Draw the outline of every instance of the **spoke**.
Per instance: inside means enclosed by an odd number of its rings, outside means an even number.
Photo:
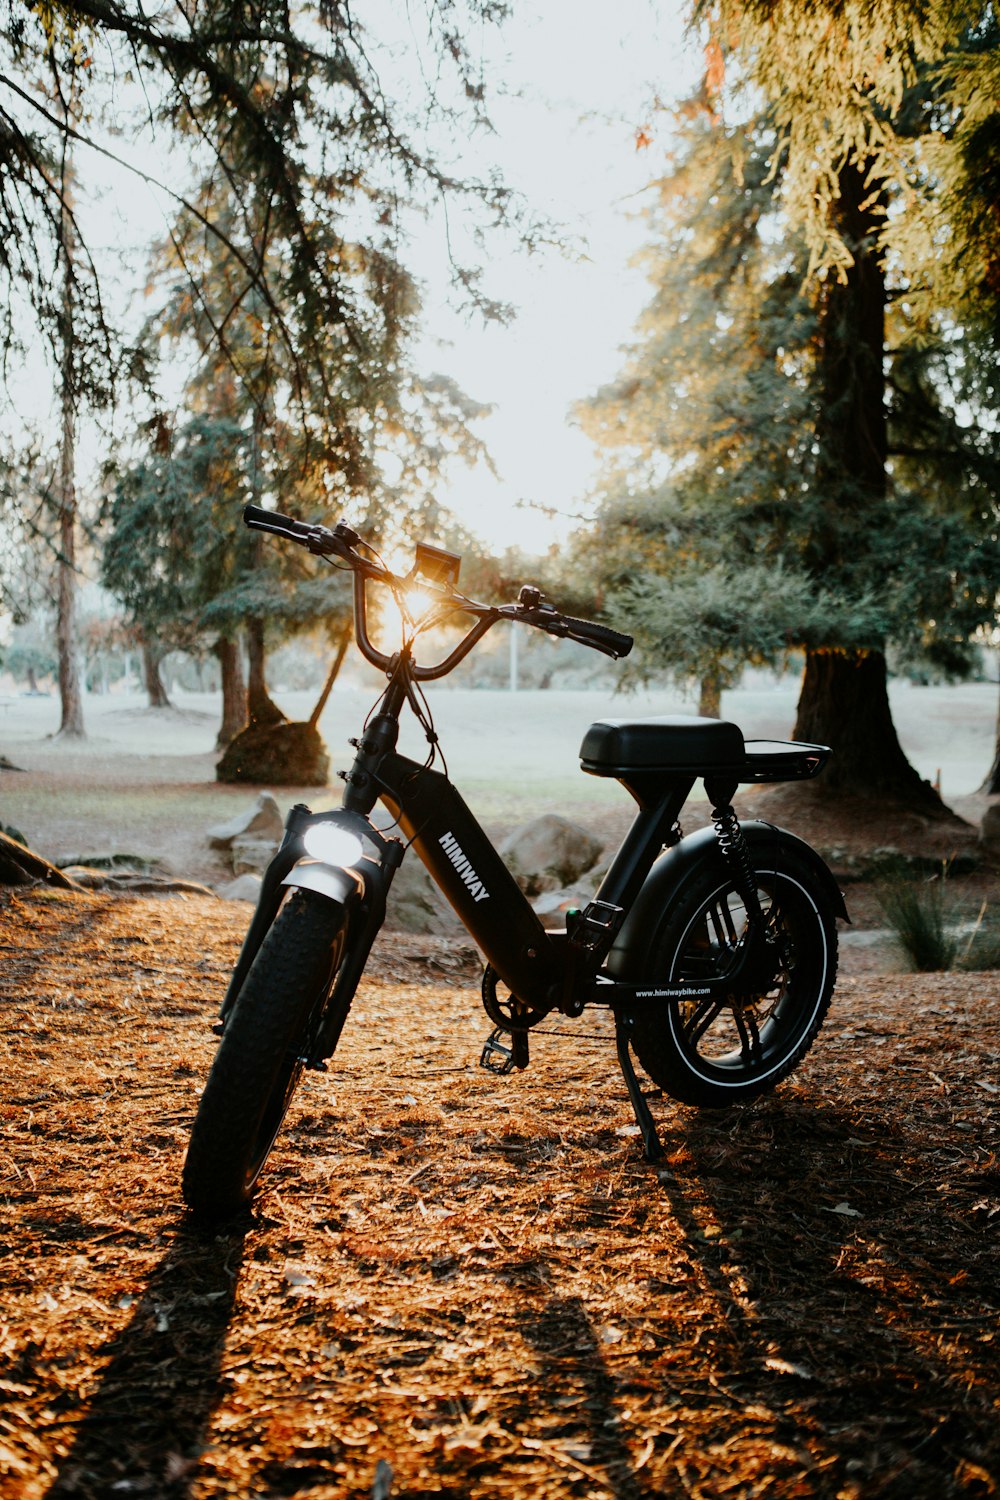
[[[685,1034],[688,1041],[696,1047],[716,1018],[725,1007],[724,1000],[710,998],[701,1001],[694,1011],[689,1025],[685,1027]]]
[[[733,947],[737,943],[738,938],[732,912],[727,898],[723,897],[712,909],[711,919],[717,942],[721,946]]]
[[[760,1038],[755,1016],[752,1010],[744,1010],[734,1009],[734,1017],[741,1040],[741,1051],[744,1061],[748,1066],[761,1063]]]

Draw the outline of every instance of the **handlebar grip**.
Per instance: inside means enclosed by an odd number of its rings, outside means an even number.
[[[566,629],[567,637],[579,643],[599,650],[617,659],[628,655],[633,645],[633,637],[622,633],[596,622],[575,619],[564,615],[559,618]]]
[[[248,503],[243,510],[244,525],[251,529],[266,531],[278,535],[286,535],[305,541],[315,529],[290,517]]]

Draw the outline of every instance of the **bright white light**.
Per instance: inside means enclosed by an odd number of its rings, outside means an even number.
[[[303,835],[303,845],[311,856],[328,864],[340,867],[350,866],[360,858],[363,852],[363,842],[354,834],[332,823],[319,823],[309,828]]]
[[[434,607],[437,601],[431,593],[417,586],[408,586],[404,594],[405,604],[411,620],[415,623],[423,619]]]

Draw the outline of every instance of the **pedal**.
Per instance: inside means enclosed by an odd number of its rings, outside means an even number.
[[[489,1036],[483,1047],[480,1059],[480,1066],[498,1076],[508,1076],[515,1068],[522,1069],[528,1066],[528,1041],[527,1034],[523,1029],[510,1034],[498,1026]]]

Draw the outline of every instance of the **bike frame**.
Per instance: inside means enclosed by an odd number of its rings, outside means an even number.
[[[260,902],[223,1006],[224,1016],[281,901],[284,886],[297,884],[295,866],[306,856],[300,837],[313,822],[331,822],[361,834],[376,846],[378,857],[364,859],[356,869],[355,884],[333,884],[328,894],[349,901],[355,892],[365,915],[364,959],[384,918],[386,894],[404,851],[401,843],[378,832],[368,817],[380,799],[397,820],[400,830],[504,984],[524,1006],[543,1013],[557,1007],[575,1016],[587,1003],[634,1009],[660,1005],[667,999],[690,999],[732,993],[734,987],[759,985],[772,958],[764,951],[760,913],[751,911],[738,972],[697,982],[680,980],[656,987],[626,983],[601,971],[623,920],[663,848],[677,840],[672,831],[698,776],[692,774],[647,773],[626,783],[639,804],[634,821],[593,899],[584,912],[570,912],[567,931],[546,930],[480,824],[448,776],[397,752],[400,711],[409,698],[411,666],[404,657],[397,664],[381,710],[367,726],[346,782],[342,811],[314,814],[300,804],[290,816],[286,837],[263,880]],[[324,890],[323,875],[311,875],[313,888]]]

